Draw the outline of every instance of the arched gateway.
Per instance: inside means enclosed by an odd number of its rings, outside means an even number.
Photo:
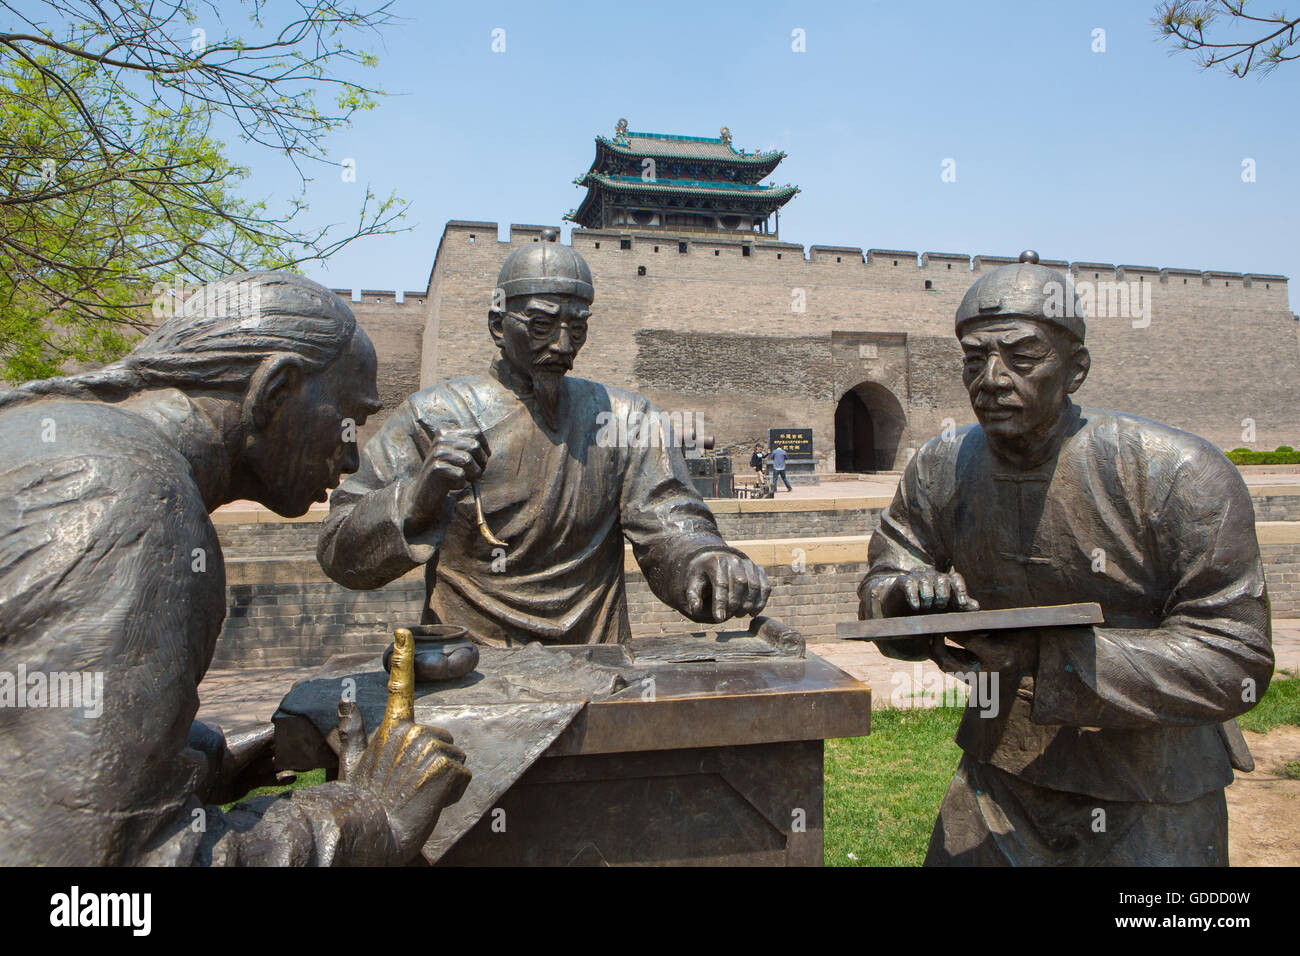
[[[906,418],[902,405],[889,389],[875,382],[866,381],[854,386],[841,397],[835,412],[836,472],[869,472],[893,470],[898,464],[898,452],[906,425]]]

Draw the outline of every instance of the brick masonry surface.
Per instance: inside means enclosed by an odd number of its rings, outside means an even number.
[[[417,573],[370,592],[351,591],[328,581],[230,586],[227,618],[212,667],[311,665],[321,663],[334,653],[383,650],[394,626],[419,620],[423,594],[423,581]],[[800,630],[809,641],[833,640],[836,621],[855,619],[857,610],[856,587],[867,568],[865,561],[814,565],[799,573],[787,565],[766,568],[774,590],[765,612]],[[1300,543],[1261,547],[1273,612],[1276,617],[1300,617]],[[630,622],[637,636],[700,628],[656,599],[638,571],[625,574]]]
[[[728,541],[773,538],[844,536],[870,534],[879,525],[880,508],[843,510],[766,512],[741,514],[719,513],[715,515],[720,532]],[[226,558],[282,556],[314,554],[320,525],[313,522],[280,523],[217,524],[218,532]],[[1300,512],[1300,498],[1295,498],[1296,510]]]
[[[1252,496],[1257,521],[1300,521],[1300,495],[1269,495],[1267,496]]]
[[[1274,617],[1300,617],[1300,545],[1295,544],[1273,545],[1261,545],[1261,553],[1272,610]]]
[[[858,392],[876,420],[876,446],[891,445],[898,467],[907,449],[942,431],[947,418],[960,425],[971,420],[952,323],[957,304],[974,279],[1009,260],[994,257],[802,246],[754,237],[686,236],[684,255],[675,236],[574,229],[572,243],[591,265],[596,291],[589,340],[574,374],[643,393],[665,410],[703,412],[707,428],[739,466],[770,425],[810,425],[821,469],[834,470],[834,408],[847,391]],[[1254,449],[1300,444],[1300,339],[1283,277],[1140,266],[1048,262],[1080,282],[1121,283],[1150,295],[1150,324],[1121,317],[1088,319],[1092,372],[1077,397],[1085,405],[1143,414],[1202,435],[1224,448],[1243,446],[1243,419],[1255,422]],[[357,315],[376,341],[385,406],[391,409],[413,382],[417,356],[421,386],[455,375],[482,373],[496,352],[486,332],[487,311],[498,268],[510,251],[540,239],[542,226],[512,226],[504,243],[494,222],[452,221],[445,228],[426,290],[398,305],[392,293],[364,293]],[[1204,355],[1215,355],[1216,375],[1197,372]],[[894,415],[905,419],[901,434],[884,437]]]
[[[772,538],[850,536],[869,534],[879,526],[881,508],[861,509],[744,513],[716,513],[715,518],[722,536],[730,541]],[[217,524],[218,531],[226,558],[302,555],[314,554],[320,525],[312,522],[265,523]],[[1300,495],[1253,497],[1257,521],[1300,521]]]

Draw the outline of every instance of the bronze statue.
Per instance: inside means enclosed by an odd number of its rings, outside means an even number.
[[[345,303],[318,284],[281,272],[236,275],[197,293],[122,360],[85,375],[32,382],[0,394],[0,680],[22,674],[26,690],[42,687],[40,701],[0,707],[0,863],[8,865],[405,863],[417,854],[444,806],[460,797],[469,775],[446,733],[401,718],[410,690],[395,677],[394,714],[366,748],[354,704],[340,705],[350,778],[243,805],[228,814],[206,804],[239,796],[236,774],[248,755],[235,755],[215,730],[194,722],[198,693],[225,615],[225,572],[210,510],[235,499],[253,499],[286,516],[301,515],[358,462],[353,430],[378,409],[374,350]],[[400,641],[394,675],[405,673],[415,649]],[[103,691],[99,700],[67,694],[87,687]]]
[[[931,657],[948,672],[996,676],[996,706],[968,706],[956,738],[964,753],[940,810],[927,855],[926,865],[1227,865],[1226,787],[1233,779],[1230,750],[1236,725],[1220,726],[1251,708],[1267,688],[1273,669],[1269,609],[1250,496],[1236,468],[1207,441],[1144,417],[1078,407],[1068,397],[1084,383],[1090,364],[1082,312],[1067,279],[1025,252],[1018,264],[998,268],[973,284],[958,309],[955,329],[965,356],[963,376],[978,423],[927,442],[909,464],[869,549],[870,569],[860,588],[860,618],[1082,602],[1099,603],[1105,624],[950,637],[961,646],[919,637],[881,642],[883,652],[905,661]]]
[[[713,516],[691,486],[677,438],[654,407],[642,396],[567,375],[586,339],[594,292],[588,265],[576,252],[549,239],[514,251],[502,266],[487,326],[500,352],[487,374],[449,380],[412,395],[365,447],[359,468],[333,495],[318,547],[319,560],[328,575],[348,588],[374,589],[424,564],[427,596],[422,622],[460,625],[489,644],[622,642],[630,636],[623,579],[623,549],[626,536],[655,596],[697,622],[716,622],[762,610],[770,591],[763,570],[720,538]],[[613,421],[639,423],[635,429],[601,427]]]

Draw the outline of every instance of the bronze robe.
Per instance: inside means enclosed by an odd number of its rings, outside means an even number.
[[[12,406],[0,416],[0,673],[103,674],[102,714],[79,707],[0,707],[0,865],[180,865],[385,863],[392,838],[383,806],[367,791],[339,782],[296,791],[286,798],[261,798],[227,812],[203,804],[207,760],[188,745],[199,693],[225,614],[225,573],[219,541],[191,464],[151,420],[122,406],[67,399]],[[180,392],[161,392],[142,400],[165,417],[182,418],[193,411]],[[224,465],[224,452],[214,433],[191,434],[215,469]]]
[[[636,427],[657,411],[642,396],[566,375],[557,432],[549,428],[536,411],[530,383],[521,380],[499,359],[489,374],[449,380],[410,396],[362,451],[360,468],[334,491],[318,547],[319,561],[329,577],[351,589],[375,589],[424,564],[427,597],[423,621],[460,624],[491,644],[510,645],[537,640],[550,643],[624,642],[630,635],[624,584],[623,551],[626,537],[654,595],[686,614],[686,573],[688,561],[705,550],[735,552],[720,536],[711,513],[691,485],[680,448],[674,447],[670,429]],[[417,531],[408,530],[398,508],[402,486],[418,476],[435,428],[468,427],[483,432],[490,454],[478,484],[488,527],[510,547],[500,550],[479,535],[472,495],[466,490],[449,496],[440,519]],[[617,422],[632,423],[623,441]]]
[[[1039,661],[1034,674],[1000,673],[1001,708],[991,720],[968,706],[956,738],[965,755],[935,829],[928,862],[1099,863],[1226,862],[1226,822],[1221,791],[1234,777],[1217,725],[1250,709],[1268,687],[1273,667],[1269,609],[1250,496],[1236,468],[1206,440],[1145,418],[1070,406],[1071,422],[1057,455],[1036,469],[1015,471],[993,456],[978,425],[926,443],[910,464],[869,548],[870,576],[927,567],[959,571],[983,609],[1096,601],[1105,615],[1105,626],[1048,630],[1024,639],[1039,640]],[[1179,805],[1182,823],[1168,824],[1168,808],[1148,814],[1118,804]],[[1111,805],[1111,826],[1098,833],[1090,808]],[[881,649],[892,656],[915,656],[920,647],[899,642]],[[1173,842],[1140,848],[1142,832]],[[1016,823],[1040,832],[1014,832]]]

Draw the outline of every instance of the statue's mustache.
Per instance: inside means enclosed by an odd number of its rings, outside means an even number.
[[[573,365],[572,358],[565,356],[545,356],[534,361],[534,367],[538,369],[547,370],[566,371],[571,370]]]

